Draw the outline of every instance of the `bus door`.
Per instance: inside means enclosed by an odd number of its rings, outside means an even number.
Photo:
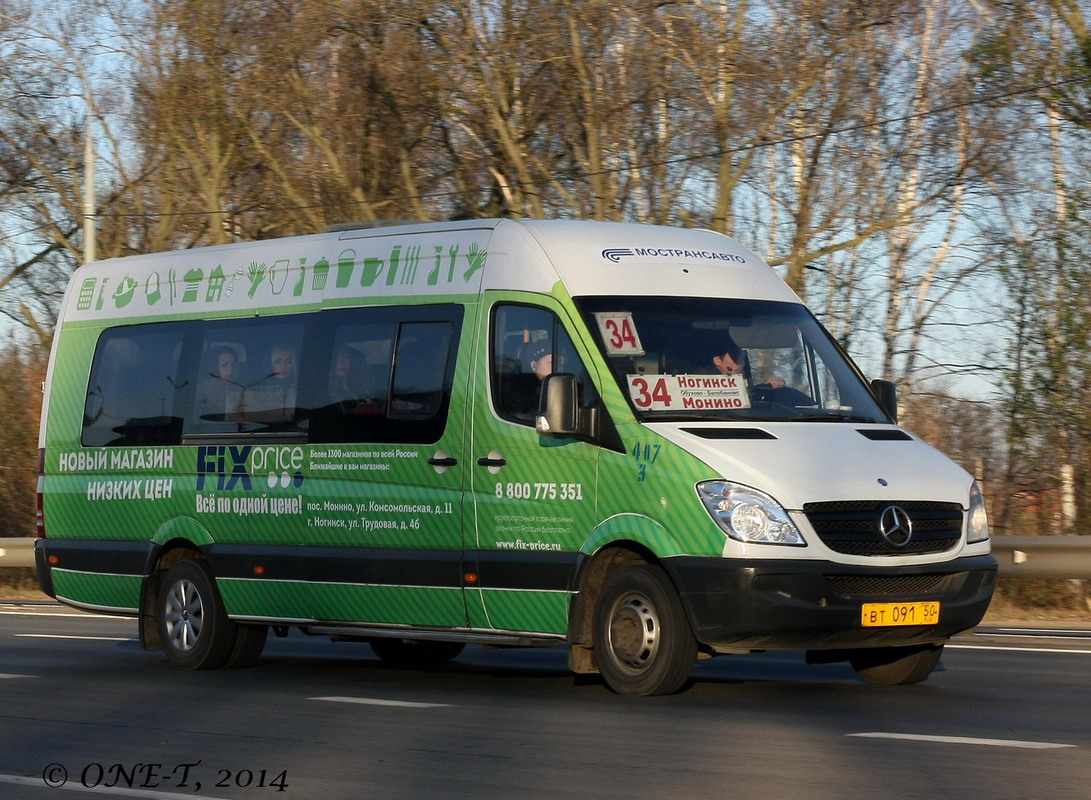
[[[368,623],[463,627],[467,618],[462,589],[462,508],[466,394],[459,355],[465,309],[458,303],[340,309],[270,318],[262,324],[233,320],[208,324],[205,351],[235,353],[239,364],[227,386],[237,394],[228,413],[205,414],[204,440],[228,436],[232,446],[214,448],[242,479],[228,479],[219,495],[237,502],[245,525],[215,551],[252,559],[262,553],[262,581],[249,574],[217,573],[229,610],[244,615]],[[283,349],[289,349],[297,363],[284,422],[269,408],[277,361]]]
[[[540,437],[534,427],[542,378],[553,372],[575,373],[580,379],[584,403],[597,401],[594,385],[556,309],[515,302],[496,302],[479,323],[487,347],[478,347],[468,468],[472,477],[473,518],[467,520],[467,565],[477,563],[473,582],[467,582],[467,602],[472,626],[494,629],[562,634],[567,630],[568,608],[581,545],[595,523],[598,447],[581,441]]]

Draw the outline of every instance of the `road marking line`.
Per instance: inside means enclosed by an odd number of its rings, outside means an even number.
[[[944,649],[954,649],[1006,651],[1036,653],[1071,654],[1091,654],[1091,650],[1081,649],[1046,648],[1003,646],[959,644],[947,643]]]
[[[137,641],[135,637],[106,637],[48,634],[34,634],[27,633],[13,635],[18,638],[32,638],[55,639],[98,641],[114,641],[118,642]]]
[[[8,674],[0,673],[0,680],[5,679],[30,678],[36,676],[17,674]]]
[[[132,620],[135,618],[118,615],[104,614],[100,614],[88,612],[80,613],[63,613],[44,609],[34,611],[24,610],[16,611],[0,610],[0,615],[35,617],[48,617],[90,619],[105,619]]]
[[[65,789],[103,795],[116,795],[131,798],[148,798],[152,800],[176,800],[184,795],[177,792],[159,791],[146,789],[122,787],[92,786],[84,786],[76,779],[57,785],[46,783],[42,777],[30,777],[6,774],[0,774],[0,784],[6,783],[17,785],[45,787],[51,789]],[[202,795],[203,800],[224,800],[224,798],[219,798]]]
[[[1044,639],[1060,639],[1083,640],[1088,638],[1088,634],[1072,635],[1074,634],[1048,633],[1043,632],[1022,634],[998,632],[991,632],[987,633],[975,632],[973,638],[986,638],[990,637],[995,638],[1014,638],[1035,640]]]
[[[388,700],[372,698],[349,697],[332,696],[328,697],[312,697],[311,700],[357,704],[413,708],[436,708],[451,707],[450,704],[430,703]]]
[[[946,743],[980,745],[1029,749],[1046,749],[1073,748],[1078,746],[1069,744],[995,739],[935,735],[925,735],[875,732],[846,734],[851,737],[891,739]]]
[[[974,635],[1031,635],[1052,634],[1056,635],[1067,634],[1072,634],[1086,636],[1091,635],[1091,630],[1086,629],[1046,628],[1014,628],[1001,627],[982,630],[975,630]],[[1004,632],[1003,634],[995,632]]]

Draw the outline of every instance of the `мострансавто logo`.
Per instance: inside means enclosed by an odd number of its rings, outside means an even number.
[[[649,259],[672,259],[707,260],[736,263],[747,263],[747,259],[743,255],[721,251],[695,250],[690,250],[675,248],[608,248],[600,251],[603,258],[614,263],[620,263],[624,259],[630,258]]]

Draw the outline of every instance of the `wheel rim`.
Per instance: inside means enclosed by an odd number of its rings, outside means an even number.
[[[623,598],[617,603],[611,616],[609,628],[609,650],[618,664],[632,673],[642,672],[654,661],[660,645],[660,624],[656,610],[643,595],[632,594]]]
[[[164,617],[169,641],[179,651],[188,652],[197,645],[203,624],[203,601],[195,584],[187,579],[180,579],[173,585],[167,595]]]

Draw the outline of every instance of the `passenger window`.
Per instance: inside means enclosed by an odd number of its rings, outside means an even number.
[[[491,380],[494,408],[501,418],[521,424],[533,426],[539,407],[541,382],[553,372],[575,374],[579,380],[582,404],[587,408],[597,402],[598,396],[572,341],[555,314],[542,308],[522,305],[500,305],[495,308],[493,317],[491,359]]]
[[[102,334],[92,364],[86,397],[82,441],[85,446],[195,444],[209,436],[217,442],[243,441],[255,435],[325,443],[431,443],[440,440],[446,427],[463,312],[461,305],[438,305],[330,310],[306,314],[199,322],[173,322],[113,328]]]
[[[178,376],[184,327],[176,324],[153,324],[115,328],[104,333],[100,339],[93,359],[85,404],[82,438],[82,445],[95,447],[108,446],[167,445],[177,444],[181,438],[185,380]]]
[[[298,316],[288,321],[254,321],[208,324],[202,335],[194,402],[185,427],[186,434],[213,434],[267,432],[299,432],[306,427],[309,413],[300,401],[300,386],[306,383],[301,356],[304,339],[304,325]]]
[[[423,323],[408,323],[401,326],[394,365],[393,386],[389,416],[396,418],[423,419],[434,417],[442,404],[446,361],[451,344],[451,324],[444,322],[427,322]]]
[[[397,334],[397,325],[392,321],[344,325],[339,326],[333,337],[334,347],[326,385],[327,401],[317,405],[332,405],[331,410],[344,416],[385,417],[389,391],[393,347]]]
[[[370,443],[429,443],[438,441],[446,428],[462,313],[461,306],[445,306],[355,309],[322,313],[326,340],[329,344],[327,380],[321,385],[325,396],[315,406],[309,439],[313,442]]]

